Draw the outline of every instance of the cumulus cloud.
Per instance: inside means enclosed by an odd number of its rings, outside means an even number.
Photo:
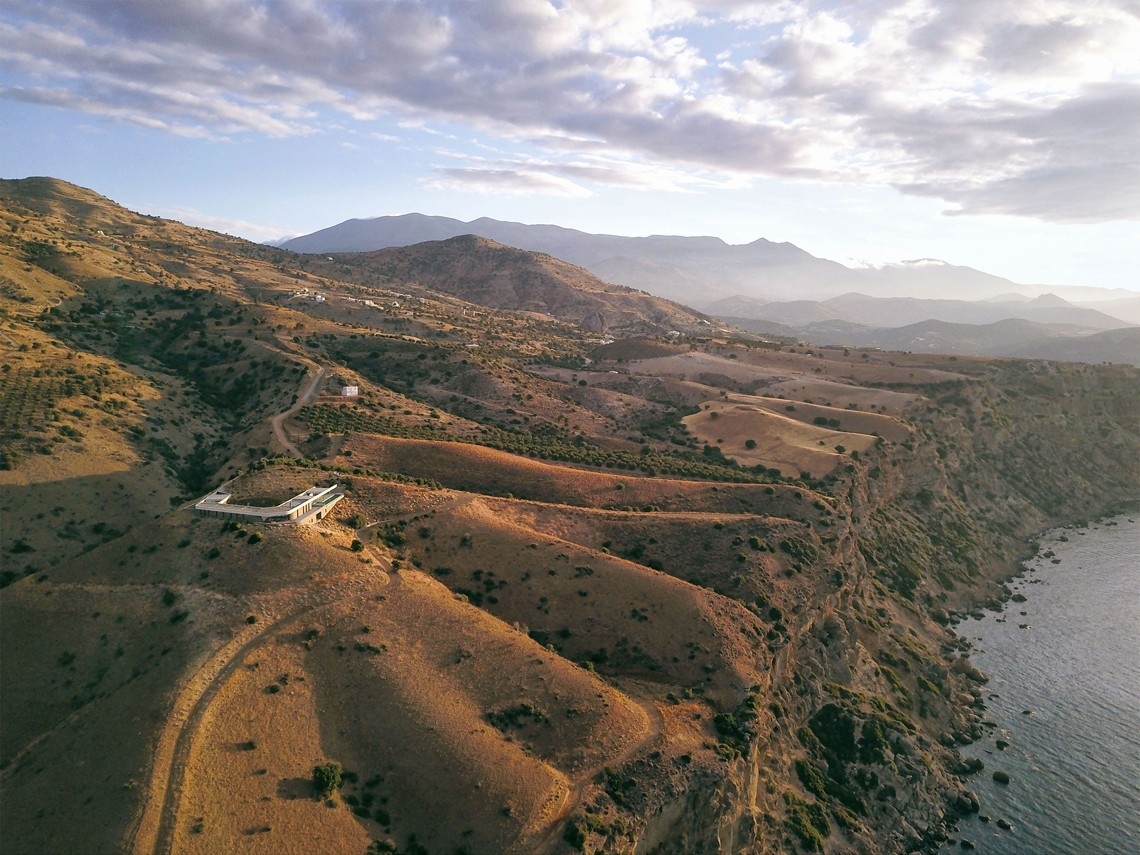
[[[221,138],[247,134],[281,136],[320,133],[343,119],[383,125],[363,130],[381,136],[397,127],[461,126],[500,139],[505,149],[541,149],[545,162],[441,166],[431,186],[506,192],[589,193],[589,185],[664,180],[679,190],[708,177],[770,176],[881,186],[946,200],[952,212],[1010,214],[1058,222],[1087,222],[1140,217],[1137,183],[1140,100],[1140,15],[1112,0],[868,0],[858,3],[810,0],[384,0],[367,4],[350,0],[201,0],[195,4],[121,0],[43,3],[32,0],[8,0],[0,13],[1,97],[87,112],[180,134]]]

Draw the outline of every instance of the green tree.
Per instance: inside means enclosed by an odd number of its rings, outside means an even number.
[[[327,798],[341,786],[343,778],[343,769],[339,763],[329,762],[314,767],[312,781],[319,798]]]

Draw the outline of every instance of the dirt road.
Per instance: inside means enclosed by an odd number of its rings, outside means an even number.
[[[271,424],[275,437],[288,453],[298,458],[303,457],[302,453],[287,437],[283,428],[283,422],[311,402],[318,392],[321,384],[328,374],[328,370],[322,367],[306,389],[299,395],[297,401],[287,410],[272,417]]]
[[[147,797],[138,822],[128,839],[125,851],[139,855],[169,855],[172,849],[187,764],[192,746],[204,715],[220,689],[238,668],[252,650],[269,641],[272,634],[282,627],[338,603],[371,594],[351,584],[352,590],[316,603],[308,603],[267,623],[244,626],[234,638],[207,659],[185,685],[176,699],[158,741]],[[382,573],[384,581],[377,591],[397,581]]]

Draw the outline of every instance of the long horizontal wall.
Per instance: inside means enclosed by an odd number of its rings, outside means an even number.
[[[338,484],[326,487],[314,486],[275,507],[258,507],[228,504],[233,494],[222,486],[195,504],[195,510],[210,516],[236,518],[264,522],[284,521],[311,522],[322,518],[344,495],[337,492]]]

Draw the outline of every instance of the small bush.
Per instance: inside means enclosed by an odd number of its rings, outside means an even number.
[[[312,781],[314,788],[319,798],[329,798],[341,786],[343,779],[343,769],[339,763],[329,762],[314,767]]]

